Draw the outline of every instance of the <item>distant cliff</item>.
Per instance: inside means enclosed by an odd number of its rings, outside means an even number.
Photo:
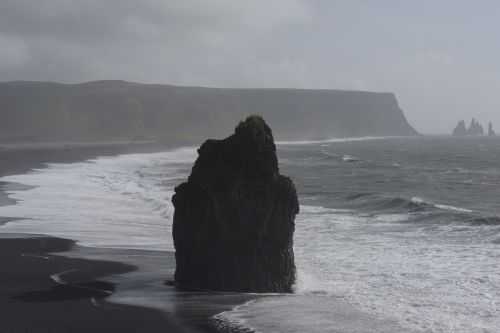
[[[207,137],[216,137],[231,130],[233,124],[249,114],[262,114],[272,127],[278,140],[297,139],[319,139],[335,137],[372,136],[409,136],[418,134],[408,123],[393,94],[351,91],[280,89],[231,89],[184,87],[166,85],[140,84],[121,81],[98,81],[73,85],[38,82],[12,82],[0,83],[0,142],[119,140],[124,139],[149,139],[195,143]]]

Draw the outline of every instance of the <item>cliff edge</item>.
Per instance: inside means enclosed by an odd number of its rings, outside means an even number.
[[[410,136],[418,134],[408,123],[398,103],[394,94],[356,91],[283,89],[234,89],[186,87],[167,85],[141,84],[122,81],[96,81],[79,84],[65,84],[41,82],[12,82],[0,83],[0,142],[23,142],[58,141],[149,140],[165,141],[171,144],[196,144],[208,137],[217,137],[232,130],[235,123],[249,114],[259,113],[272,126],[275,136],[281,140],[313,140],[337,137],[386,136]]]

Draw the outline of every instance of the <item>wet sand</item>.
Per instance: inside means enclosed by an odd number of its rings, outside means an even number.
[[[143,307],[114,304],[104,300],[117,291],[117,284],[108,281],[110,276],[135,271],[136,267],[132,265],[103,259],[107,254],[101,253],[100,260],[91,260],[58,255],[59,251],[70,254],[75,245],[72,240],[37,235],[7,234],[0,234],[0,307],[1,311],[0,332],[175,332],[190,332],[195,331],[176,323],[175,319],[163,311]],[[95,147],[91,146],[75,147],[64,146],[9,148],[0,150],[0,176],[23,173],[35,168],[42,168],[47,163],[61,162],[65,163],[74,162],[105,155],[114,155],[129,152],[149,152],[162,150],[156,145],[102,145]],[[0,205],[16,204],[14,200],[8,198],[3,190],[14,185],[3,182],[0,186]],[[15,219],[0,216],[0,225],[7,223],[15,223]]]
[[[115,291],[116,285],[106,281],[105,277],[114,274],[119,274],[132,271],[134,267],[123,263],[69,258],[48,253],[70,250],[73,245],[73,241],[43,236],[11,235],[2,235],[0,239],[0,304],[2,319],[0,323],[0,332],[193,332],[172,320],[165,312],[140,307],[112,304],[104,300]],[[66,272],[67,276],[55,274]]]
[[[4,233],[0,231],[0,307],[1,311],[0,332],[177,332],[217,332],[216,324],[211,317],[257,296],[233,293],[181,292],[164,283],[172,279],[175,268],[174,252],[88,248],[79,246],[72,240],[48,236]],[[140,145],[59,146],[10,148],[0,148],[0,176],[24,173],[36,168],[42,168],[48,163],[71,163],[101,156],[129,153],[152,152],[166,150],[166,146],[144,144]],[[24,188],[22,184],[0,183],[0,205],[12,205],[17,203],[6,195],[5,190]],[[7,223],[16,223],[15,218],[0,217],[0,226]]]

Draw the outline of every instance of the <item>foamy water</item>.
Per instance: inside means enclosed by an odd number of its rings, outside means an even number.
[[[494,224],[474,225],[453,222],[463,214],[473,214],[477,210],[444,201],[425,199],[417,190],[405,199],[389,200],[390,210],[381,199],[363,195],[361,203],[368,206],[383,205],[381,210],[337,209],[322,207],[344,176],[342,172],[354,173],[354,169],[376,171],[386,166],[367,164],[364,150],[346,151],[360,159],[359,163],[345,163],[342,158],[346,152],[330,153],[328,160],[317,160],[310,147],[325,149],[321,144],[308,145],[280,152],[283,172],[296,177],[302,204],[296,222],[295,249],[298,272],[295,296],[268,297],[238,307],[217,317],[260,332],[337,332],[340,323],[359,322],[361,326],[344,326],[342,332],[370,331],[370,323],[375,318],[384,324],[371,332],[398,332],[391,324],[396,323],[406,331],[427,332],[499,332],[500,326],[500,267],[499,226]],[[172,250],[171,230],[173,209],[170,201],[174,186],[185,179],[196,156],[195,148],[185,148],[162,153],[122,155],[69,164],[52,164],[47,168],[22,175],[3,177],[0,181],[17,182],[35,187],[29,190],[11,191],[10,196],[20,201],[17,205],[0,207],[0,215],[22,219],[0,227],[1,232],[42,233],[74,239],[87,246],[155,250]],[[351,319],[339,304],[347,304],[367,317],[359,315]],[[376,174],[367,177],[362,173],[353,179],[367,179],[368,183],[387,182]],[[352,148],[339,141],[333,151]],[[400,161],[397,172],[405,172],[405,161]],[[316,163],[325,169],[308,171]],[[409,168],[408,175],[416,172]]]
[[[49,164],[47,168],[33,171],[27,174],[4,177],[0,181],[21,183],[35,187],[28,190],[10,191],[8,196],[19,201],[16,205],[0,207],[0,216],[21,218],[15,222],[0,227],[0,231],[16,233],[38,233],[75,239],[82,245],[95,247],[126,248],[154,250],[173,250],[171,231],[173,209],[170,203],[174,183],[186,176],[188,167],[196,158],[195,148],[184,148],[168,152],[148,154],[132,154],[115,157],[103,157],[83,162],[67,164]]]

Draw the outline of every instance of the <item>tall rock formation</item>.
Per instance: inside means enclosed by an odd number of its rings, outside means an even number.
[[[472,119],[470,125],[467,131],[467,135],[474,136],[480,136],[484,135],[484,130],[482,125],[473,118]]]
[[[492,137],[495,136],[496,136],[496,134],[493,128],[493,126],[492,122],[489,122],[488,129],[488,136]]]
[[[173,235],[176,252],[176,262],[175,283],[179,288],[191,290],[210,290],[260,292],[290,292],[295,279],[295,269],[293,247],[294,220],[299,208],[295,187],[291,180],[279,173],[275,144],[271,130],[261,117],[251,116],[237,126],[233,135],[221,140],[206,140],[198,150],[199,156],[187,181],[177,187],[172,200],[175,208],[173,227]]]
[[[462,119],[461,121],[459,121],[457,125],[453,131],[453,136],[466,136],[467,134],[467,130],[464,119],[463,121]]]
[[[452,132],[453,136],[483,136],[486,134],[482,125],[474,118],[472,118],[470,124],[467,129],[464,120],[459,121],[457,125]],[[495,136],[496,134],[494,130],[491,122],[489,122],[487,136]]]

